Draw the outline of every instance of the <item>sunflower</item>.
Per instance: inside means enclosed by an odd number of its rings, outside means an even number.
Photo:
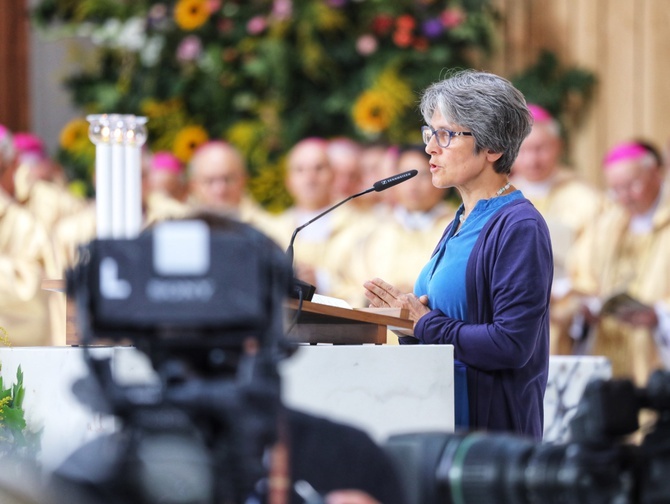
[[[187,163],[190,159],[197,148],[204,143],[208,141],[209,137],[207,131],[202,127],[198,125],[194,125],[190,126],[187,126],[178,131],[174,139],[172,150],[173,152],[182,162]]]
[[[393,112],[389,107],[389,98],[386,93],[375,90],[367,90],[361,94],[355,103],[352,110],[354,122],[361,131],[371,134],[376,134],[380,133],[389,127],[393,117]]]
[[[207,0],[179,0],[174,11],[174,18],[178,26],[182,29],[187,31],[196,29],[203,25],[210,17],[210,9]]]
[[[84,118],[77,118],[67,123],[61,131],[59,139],[60,146],[67,151],[79,151],[83,141],[88,142],[89,140],[88,134],[89,124]]]

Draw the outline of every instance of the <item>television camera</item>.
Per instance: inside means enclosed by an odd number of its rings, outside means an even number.
[[[450,434],[437,433],[405,434],[391,437],[384,447],[402,467],[410,504],[606,504],[668,504],[670,498],[670,371],[656,371],[650,378],[646,388],[636,388],[630,380],[594,380],[588,384],[570,425],[570,442],[559,445],[536,443],[530,440],[509,434],[469,432]],[[657,419],[638,445],[630,437],[638,431],[640,414],[644,409],[655,412]]]
[[[95,439],[74,453],[51,477],[50,486],[61,502],[104,503],[166,503],[183,504],[242,503],[255,496],[261,501],[268,481],[268,449],[277,441],[277,413],[281,401],[277,363],[284,355],[284,301],[289,293],[293,271],[284,253],[268,238],[248,225],[219,217],[200,216],[196,219],[161,222],[135,239],[95,240],[82,248],[77,266],[67,273],[67,295],[75,300],[81,341],[91,376],[76,383],[75,393],[93,409],[119,418],[121,427],[117,433]],[[92,346],[109,343],[132,345],[148,356],[158,378],[155,383],[123,384],[115,380],[111,359],[97,355]]]

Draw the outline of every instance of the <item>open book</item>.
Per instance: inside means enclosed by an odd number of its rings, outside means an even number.
[[[330,306],[338,307],[348,309],[353,309],[346,301],[342,299],[318,294],[314,294],[311,300],[314,303]]]
[[[366,311],[382,315],[386,315],[398,318],[408,319],[408,310],[406,309],[388,307],[386,308],[381,308],[367,307],[365,308],[355,308],[356,311]],[[311,301],[314,303],[349,309],[354,309],[344,300],[337,298],[316,294],[315,293]],[[398,336],[414,336],[413,329],[393,326],[387,326],[389,330],[396,334]]]

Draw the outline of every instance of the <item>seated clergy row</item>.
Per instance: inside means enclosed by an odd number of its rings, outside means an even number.
[[[297,233],[294,246],[296,276],[316,286],[318,293],[344,299],[354,307],[367,306],[362,283],[378,276],[407,291],[413,290],[414,282],[454,215],[458,202],[450,191],[433,187],[424,146],[364,146],[347,139],[307,138],[296,144],[286,156],[286,187],[293,204],[278,215],[264,210],[247,192],[248,173],[241,153],[225,141],[211,141],[198,148],[185,168],[171,153],[146,153],[143,165],[143,206],[145,226],[165,218],[180,218],[199,207],[222,211],[257,227],[286,249],[296,228],[343,199],[372,186],[373,182],[414,168],[419,175],[385,192],[372,192],[350,201]],[[670,215],[664,162],[651,144],[633,140],[614,146],[603,159],[605,192],[581,179],[574,170],[561,165],[562,137],[559,124],[543,107],[529,105],[535,123],[520,151],[509,180],[533,203],[546,220],[553,240],[554,274],[551,307],[551,351],[555,354],[601,354],[611,358],[615,375],[633,377],[642,384],[667,351],[670,331],[664,329],[670,304],[670,261],[665,242],[670,239]],[[7,269],[0,321],[12,345],[40,345],[64,343],[64,297],[42,291],[40,285],[42,278],[63,278],[62,270],[76,260],[76,246],[95,237],[94,203],[69,194],[61,170],[45,156],[44,147],[32,136],[0,130],[0,191],[5,209],[0,225],[0,250]],[[625,291],[648,308],[645,312],[600,315],[599,308],[605,299]]]

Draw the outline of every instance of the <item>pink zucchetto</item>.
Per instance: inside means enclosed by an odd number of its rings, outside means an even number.
[[[553,116],[544,108],[538,105],[534,104],[528,104],[527,107],[530,112],[533,119],[535,123],[544,123],[549,122],[554,120]]]
[[[151,169],[155,171],[164,171],[177,174],[182,172],[183,167],[179,159],[174,155],[166,151],[159,151],[153,154],[151,162]]]
[[[649,151],[639,144],[632,142],[628,142],[626,143],[622,143],[615,146],[605,155],[603,162],[603,168],[607,169],[609,166],[622,161],[638,159],[650,153]]]
[[[33,134],[19,132],[14,134],[14,146],[17,152],[21,155],[31,155],[40,158],[44,158],[46,155],[44,143],[39,137]]]

